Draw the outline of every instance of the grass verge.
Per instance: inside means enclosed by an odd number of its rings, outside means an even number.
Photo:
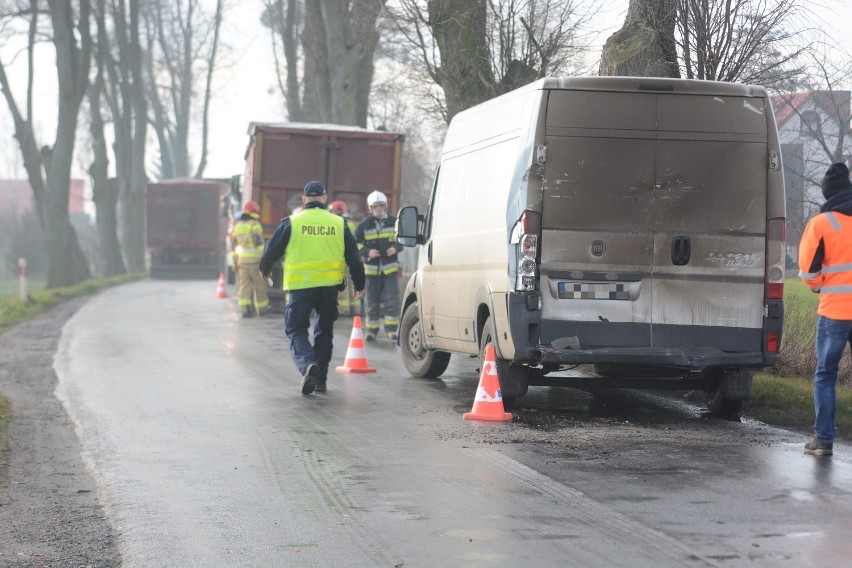
[[[754,393],[752,399],[745,403],[744,408],[746,415],[766,423],[802,432],[807,435],[811,435],[814,418],[813,387],[812,380],[803,378],[783,377],[766,373],[757,373],[754,378]],[[835,425],[838,439],[852,440],[852,390],[839,386],[836,390],[836,408]]]
[[[50,289],[30,293],[28,302],[23,302],[16,297],[8,298],[0,298],[0,333],[10,326],[38,315],[47,309],[65,300],[75,297],[92,293],[101,289],[146,277],[148,273],[135,273],[100,279],[88,280],[66,288]]]

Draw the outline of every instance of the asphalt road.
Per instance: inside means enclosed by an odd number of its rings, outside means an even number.
[[[147,280],[110,289],[91,299],[66,323],[55,362],[59,383],[57,393],[76,424],[85,459],[95,477],[97,493],[116,532],[125,567],[196,566],[616,566],[852,566],[852,447],[836,445],[833,459],[817,459],[800,452],[807,437],[751,421],[733,422],[712,419],[702,409],[674,398],[623,390],[594,393],[548,387],[532,388],[508,424],[462,421],[462,414],[470,410],[478,380],[477,360],[456,357],[441,380],[415,380],[405,373],[395,346],[380,342],[368,344],[367,355],[375,374],[330,376],[328,393],[301,396],[301,378],[290,360],[281,315],[241,320],[234,299],[215,298],[215,283]],[[334,364],[342,364],[350,335],[351,318],[338,321]]]

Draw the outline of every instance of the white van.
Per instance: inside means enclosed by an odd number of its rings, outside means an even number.
[[[407,206],[398,213],[397,240],[403,246],[421,246],[417,270],[408,283],[402,299],[400,342],[403,361],[411,375],[437,377],[445,371],[451,353],[483,356],[485,344],[494,344],[504,405],[510,405],[532,385],[704,388],[714,414],[736,414],[751,391],[752,370],[775,363],[781,341],[785,250],[785,201],[779,142],[767,91],[761,87],[707,81],[614,77],[546,78],[457,114],[449,125],[431,198],[425,214]],[[578,364],[593,364],[597,374],[579,378],[546,375]]]

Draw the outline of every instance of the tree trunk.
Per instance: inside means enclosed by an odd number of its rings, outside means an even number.
[[[103,74],[108,43],[105,28],[105,18],[103,12],[103,1],[101,0],[98,16],[99,37],[97,55],[97,71],[96,80],[89,90],[89,103],[91,115],[90,132],[91,130],[94,159],[89,169],[93,188],[93,198],[97,213],[96,219],[101,251],[101,273],[105,276],[112,276],[125,273],[126,269],[117,235],[117,193],[108,178],[108,168],[109,160],[104,132],[105,128],[101,111],[102,93],[104,86]]]
[[[48,0],[53,28],[53,40],[56,50],[56,61],[59,89],[56,138],[53,147],[42,152],[48,188],[44,210],[45,228],[49,262],[47,286],[51,288],[68,286],[92,277],[75,231],[70,222],[68,211],[70,176],[75,144],[77,119],[82,100],[88,87],[88,75],[91,51],[91,39],[89,33],[89,4],[85,0],[80,3],[79,30],[81,45],[76,44],[74,17],[70,4],[61,0]]]
[[[429,23],[441,57],[441,64],[436,70],[436,81],[442,88],[445,95],[447,108],[447,122],[460,111],[489,99],[496,95],[496,85],[490,65],[490,55],[487,32],[487,0],[428,0]]]
[[[285,15],[281,4],[284,0],[279,0],[278,5],[282,19],[281,28],[282,44],[287,68],[285,97],[287,102],[288,115],[292,121],[300,121],[304,120],[303,114],[302,99],[300,95],[298,72],[299,55],[295,31],[298,17],[297,2],[291,0],[287,3]]]
[[[331,64],[330,71],[332,102],[332,118],[334,123],[366,127],[367,113],[373,74],[373,55],[380,36],[376,28],[377,18],[383,7],[383,0],[354,0],[350,2],[342,2],[338,0],[319,0],[324,23],[328,60]]]
[[[139,0],[130,0],[130,26],[129,43],[127,51],[132,80],[129,97],[133,118],[133,126],[130,149],[130,172],[126,204],[128,213],[125,217],[124,236],[124,248],[127,256],[129,267],[132,272],[145,272],[145,214],[145,191],[147,180],[145,168],[145,157],[147,137],[147,100],[145,94],[142,60],[143,56],[140,41],[140,25]]]
[[[333,102],[329,59],[325,28],[320,0],[305,0],[305,24],[303,34],[303,47],[305,55],[304,74],[303,119],[309,122],[318,122],[323,123],[332,122],[332,108]],[[288,60],[288,69],[298,69],[299,63],[298,58],[294,61]]]
[[[628,11],[624,25],[620,30],[608,38],[602,52],[599,75],[679,78],[680,74],[677,59],[674,35],[676,20],[676,0],[630,0]]]

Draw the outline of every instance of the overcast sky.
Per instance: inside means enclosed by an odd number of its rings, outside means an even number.
[[[244,171],[244,152],[248,141],[247,132],[248,123],[252,121],[284,121],[283,106],[276,84],[268,33],[258,22],[262,4],[261,0],[229,0],[229,12],[223,23],[223,40],[229,48],[228,65],[218,70],[216,77],[217,89],[211,113],[208,166],[205,177],[229,177]],[[845,43],[846,50],[852,54],[852,0],[810,0],[809,7],[822,22],[816,21],[831,36]],[[0,177],[23,176],[17,143],[13,137],[13,128],[5,101],[0,100]],[[598,4],[602,6],[595,22],[595,28],[601,30],[599,44],[622,25],[629,0],[609,0]],[[43,54],[39,61],[37,85],[41,104],[39,112],[55,107],[55,91],[50,86],[52,78],[55,84],[55,72],[49,52],[50,46],[45,46]],[[38,124],[44,143],[51,143],[56,119],[42,114],[45,118]],[[19,56],[16,68],[17,85],[23,89],[26,75],[22,73],[24,58]],[[0,56],[7,65],[10,57],[7,49],[0,48]],[[75,176],[82,177],[82,168],[78,167]],[[23,96],[22,91],[17,100],[22,104]],[[597,58],[600,52],[599,48],[593,52]]]

